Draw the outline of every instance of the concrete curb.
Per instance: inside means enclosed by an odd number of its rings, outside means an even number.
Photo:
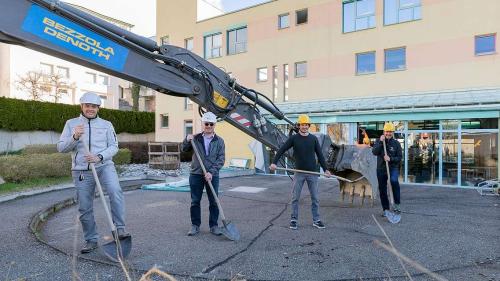
[[[60,184],[37,189],[36,188],[32,190],[17,192],[11,194],[0,196],[0,203],[2,203],[22,198],[36,195],[54,191],[63,190],[71,188],[75,188],[73,183],[63,183],[65,184]],[[119,179],[121,183],[122,182],[124,181],[139,180],[147,180],[150,178],[140,177],[124,177]]]

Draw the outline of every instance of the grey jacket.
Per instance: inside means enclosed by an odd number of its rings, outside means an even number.
[[[118,151],[118,143],[114,128],[110,122],[100,118],[88,119],[81,114],[79,117],[68,120],[65,125],[63,131],[57,144],[57,148],[59,152],[71,152],[72,158],[72,170],[76,170],[78,171],[90,169],[89,163],[84,159],[85,151],[83,140],[89,145],[90,152],[96,155],[100,154],[103,158],[103,161],[95,164],[96,168],[105,165],[114,164],[112,158]],[[85,132],[78,141],[73,139],[73,131],[76,126],[84,123]]]
[[[219,171],[223,166],[225,162],[225,145],[224,140],[220,137],[214,134],[214,138],[211,141],[209,145],[209,155],[205,155],[204,151],[205,152],[203,136],[200,132],[199,134],[194,135],[193,140],[199,151],[201,155],[200,156],[205,166],[206,170],[214,176],[219,176]],[[191,165],[191,174],[203,175],[203,171],[201,167],[195,154],[193,153]],[[181,149],[183,152],[187,152],[193,149],[190,142],[185,138],[182,144]]]

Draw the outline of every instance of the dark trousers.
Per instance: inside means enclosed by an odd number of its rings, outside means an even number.
[[[191,193],[191,203],[190,212],[192,225],[201,226],[201,211],[200,204],[202,197],[204,188],[206,189],[209,201],[209,227],[217,226],[218,224],[219,211],[217,205],[207,181],[205,179],[203,175],[191,174],[189,178],[189,181]],[[214,175],[212,179],[212,184],[217,195],[218,193],[219,177]]]
[[[379,192],[383,210],[388,210],[390,209],[388,196],[387,191],[387,174],[386,169],[383,170],[377,169],[377,175],[379,188]],[[389,167],[390,177],[390,181],[392,186],[392,190],[395,204],[400,204],[400,187],[398,179],[399,177],[399,167]]]

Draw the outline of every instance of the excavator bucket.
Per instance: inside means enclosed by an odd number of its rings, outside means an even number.
[[[354,203],[354,197],[360,197],[362,206],[366,198],[370,198],[372,207],[378,193],[378,183],[376,171],[377,159],[372,153],[370,147],[366,145],[337,145],[331,142],[331,138],[323,134],[318,134],[317,136],[321,144],[323,155],[326,155],[327,164],[329,169],[334,174],[349,179],[354,182],[340,182],[340,191],[343,202],[347,195],[351,203]]]

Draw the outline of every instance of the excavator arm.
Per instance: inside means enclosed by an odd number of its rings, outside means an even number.
[[[52,0],[0,0],[0,42],[19,45],[76,63],[150,88],[167,95],[189,98],[205,110],[213,112],[222,120],[226,121],[245,133],[256,139],[273,150],[277,150],[289,136],[262,115],[267,112],[280,120],[284,120],[291,125],[295,125],[264,95],[239,84],[222,70],[199,56],[185,49],[170,45],[158,46],[155,41],[132,33],[91,15],[63,2]],[[369,149],[360,149],[354,146],[335,146],[328,136],[319,136],[330,169],[334,172],[357,172],[366,177],[372,186],[376,186],[376,179],[374,158]]]

